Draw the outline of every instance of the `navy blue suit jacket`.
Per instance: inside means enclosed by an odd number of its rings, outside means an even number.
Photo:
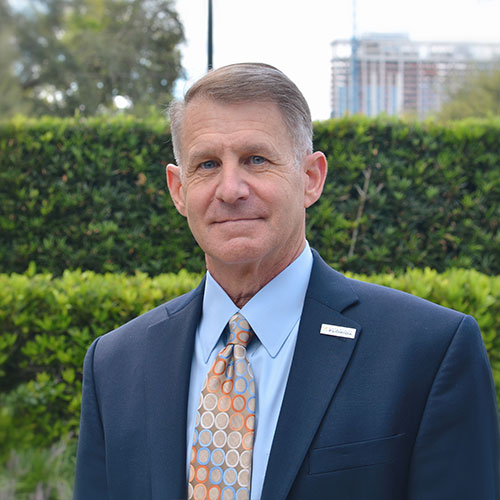
[[[272,447],[261,500],[498,500],[498,421],[495,394],[488,360],[476,322],[470,317],[395,290],[348,279],[331,269],[316,254],[300,324],[296,348]],[[82,410],[75,488],[76,500],[177,500],[186,498],[186,412],[194,337],[201,311],[204,282],[196,289],[141,316],[93,342],[85,359]],[[322,323],[357,329],[354,339],[319,334]]]

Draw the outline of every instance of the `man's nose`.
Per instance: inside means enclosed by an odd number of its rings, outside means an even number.
[[[219,173],[215,196],[220,201],[227,203],[234,203],[239,200],[248,198],[249,194],[249,186],[245,178],[245,174],[244,169],[235,162],[227,162],[229,163],[224,163]]]

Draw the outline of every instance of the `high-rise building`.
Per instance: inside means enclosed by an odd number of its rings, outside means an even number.
[[[332,80],[331,95],[331,117],[338,117],[347,113],[374,116],[383,112],[389,115],[409,115],[422,118],[439,109],[445,100],[449,89],[463,81],[464,77],[471,71],[484,70],[500,67],[500,44],[486,43],[411,42],[407,35],[395,34],[389,35],[375,34],[349,40],[337,40],[332,43],[333,53],[331,69]]]

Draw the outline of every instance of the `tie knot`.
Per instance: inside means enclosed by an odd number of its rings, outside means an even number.
[[[238,312],[231,317],[229,321],[229,327],[230,333],[228,341],[228,344],[242,345],[243,347],[247,347],[253,337],[254,333],[249,324],[242,314]]]

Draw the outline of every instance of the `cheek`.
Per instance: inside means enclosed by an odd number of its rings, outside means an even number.
[[[201,219],[203,213],[203,209],[201,206],[199,198],[195,197],[187,200],[186,207],[186,216],[189,222],[195,222]]]
[[[295,213],[298,208],[303,208],[304,200],[304,193],[303,186],[299,179],[295,179],[295,182],[291,182],[282,186],[282,189],[274,191],[276,198],[280,199],[276,201],[283,207],[281,208],[286,212]]]
[[[286,221],[286,225],[291,229],[297,227],[297,225],[301,225],[305,217],[305,206],[304,193],[298,184],[290,186],[282,195],[279,201],[281,209],[281,217]]]
[[[185,190],[184,195],[185,203],[187,210],[193,213],[201,210],[205,203],[206,205],[206,200],[209,199],[209,191],[208,186],[202,185],[198,183],[192,183]]]
[[[207,191],[203,189],[200,190],[194,189],[186,193],[185,214],[189,225],[193,231],[201,231],[206,224],[208,214],[212,212],[210,206],[212,199]]]

